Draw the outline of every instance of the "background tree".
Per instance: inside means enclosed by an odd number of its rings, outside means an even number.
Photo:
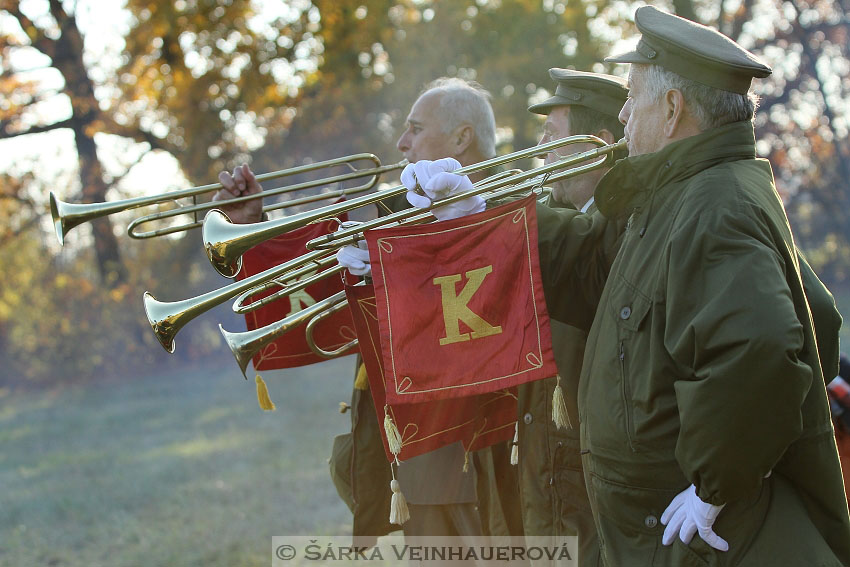
[[[4,0],[0,5],[5,13],[15,19],[27,41],[23,42],[11,34],[0,35],[0,44],[5,52],[26,46],[49,58],[51,66],[60,73],[64,83],[58,92],[70,99],[71,114],[49,123],[29,119],[31,109],[51,94],[37,89],[33,83],[16,78],[15,71],[4,56],[3,74],[6,82],[12,89],[2,91],[5,119],[0,126],[0,138],[10,138],[64,128],[72,129],[79,161],[79,177],[83,201],[104,201],[107,189],[102,166],[97,155],[94,133],[99,130],[98,117],[100,113],[93,83],[87,73],[83,58],[83,39],[73,14],[68,13],[59,0],[48,0],[49,13],[35,21],[22,11],[19,0]],[[113,285],[125,279],[125,271],[109,219],[103,218],[91,223],[101,280]]]
[[[309,4],[304,2],[301,10],[293,3],[270,20],[260,17],[249,0],[236,0],[225,3],[209,0],[163,2],[130,0],[126,7],[129,20],[120,64],[115,68],[86,52],[85,41],[77,21],[77,3],[48,0],[45,7],[31,1],[26,12],[19,0],[3,0],[0,9],[5,24],[0,43],[3,53],[3,89],[0,100],[4,120],[0,124],[0,139],[66,129],[72,129],[78,161],[79,187],[82,202],[104,201],[109,191],[149,152],[164,151],[179,157],[181,171],[191,181],[207,182],[219,172],[261,145],[267,130],[285,127],[291,119],[291,105],[297,101],[299,86],[307,82],[315,66],[310,62],[316,42],[311,37]],[[91,222],[98,266],[102,281],[110,286],[123,282],[127,275],[109,217]],[[31,69],[15,69],[15,55],[20,51],[37,52],[62,78],[56,91],[24,78]],[[103,162],[115,140],[105,134],[142,144],[135,159],[123,164],[125,170],[108,174]],[[67,115],[45,120],[37,105],[56,95],[70,102]]]
[[[140,290],[169,291],[166,299],[186,297],[221,285],[199,252],[197,235],[131,243],[123,233],[129,214],[95,224],[93,246],[89,248],[84,226],[74,230],[72,242],[59,252],[44,215],[47,192],[55,189],[64,199],[105,200],[211,182],[219,171],[249,160],[255,171],[269,171],[352,153],[373,152],[388,163],[401,158],[395,146],[411,104],[427,82],[445,75],[477,80],[492,93],[501,152],[534,145],[541,123],[525,109],[552,89],[550,66],[623,74],[627,68],[600,63],[606,54],[627,48],[623,40],[635,37],[633,3],[604,0],[298,0],[272,3],[255,0],[128,0],[113,18],[115,45],[94,47],[100,31],[92,27],[95,11],[113,5],[84,0],[0,0],[0,144],[29,143],[36,150],[4,168],[0,199],[0,261],[16,274],[0,283],[0,362],[28,377],[48,379],[55,367],[84,376],[162,359],[141,314]],[[759,154],[770,159],[800,245],[842,301],[850,259],[850,229],[842,217],[848,208],[847,90],[850,86],[847,46],[847,0],[665,0],[660,7],[717,27],[771,63],[774,76],[756,83],[762,102],[756,123]],[[231,316],[223,308],[183,331],[177,353],[203,357],[221,349],[214,323]],[[63,140],[53,156],[40,152],[32,140]],[[35,345],[57,357],[31,363]],[[127,352],[131,360],[115,361],[114,352]],[[84,339],[88,350],[74,349]]]
[[[846,282],[850,265],[850,228],[844,212],[850,210],[850,150],[847,143],[848,119],[846,99],[850,93],[848,39],[848,3],[816,0],[743,0],[739,2],[721,1],[675,0],[676,13],[715,27],[757,53],[773,68],[772,76],[755,84],[761,99],[756,122],[759,155],[769,159],[774,169],[778,189],[786,201],[786,207],[800,245],[822,278],[834,287]]]
[[[99,369],[107,372],[150,361],[157,348],[150,340],[139,298],[142,289],[168,289],[178,297],[203,292],[222,283],[201,262],[197,237],[130,245],[123,234],[127,216],[117,216],[117,231],[108,217],[91,224],[95,255],[73,244],[57,252],[54,238],[41,231],[49,189],[64,199],[94,201],[139,194],[139,186],[126,183],[136,168],[147,170],[152,194],[194,182],[207,183],[261,144],[268,129],[282,128],[290,121],[299,90],[315,72],[313,32],[317,15],[308,2],[282,4],[274,14],[258,14],[252,1],[236,0],[225,4],[208,0],[164,2],[129,1],[115,25],[123,30],[123,44],[113,51],[90,52],[85,31],[95,36],[99,30],[91,28],[91,11],[103,6],[82,0],[78,2],[1,0],[0,5],[0,45],[2,60],[0,103],[0,139],[23,140],[71,131],[76,164],[71,171],[56,171],[65,162],[44,154],[10,166],[0,199],[0,207],[13,213],[0,221],[4,267],[17,275],[0,284],[0,355],[14,375],[48,379],[58,364],[66,375],[88,376]],[[180,352],[186,356],[203,355],[218,345],[212,321],[184,335]],[[143,165],[154,154],[172,156],[180,162],[179,172],[163,174]],[[93,284],[87,262],[97,266],[103,288]],[[73,232],[77,244],[88,229],[84,225]],[[120,251],[131,261],[125,268]]]
[[[301,106],[290,130],[269,137],[265,146],[256,156],[257,163],[269,168],[283,155],[287,166],[305,158],[324,159],[339,155],[371,150],[387,162],[401,158],[395,146],[410,107],[423,87],[438,76],[455,76],[476,80],[492,93],[499,140],[504,150],[519,149],[535,144],[539,135],[539,124],[527,111],[529,97],[553,86],[548,74],[549,67],[604,68],[599,63],[608,48],[604,37],[594,37],[588,28],[595,10],[580,3],[522,0],[507,2],[398,2],[390,0],[343,2],[316,0],[314,4],[321,15],[321,28],[318,34],[323,47],[318,81],[304,90]]]

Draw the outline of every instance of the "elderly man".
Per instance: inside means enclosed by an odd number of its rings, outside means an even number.
[[[485,476],[480,484],[484,503],[484,528],[477,508],[476,471],[474,465],[464,474],[465,454],[460,442],[404,462],[398,468],[397,476],[410,509],[410,519],[402,526],[406,535],[425,536],[476,536],[491,528],[491,516],[504,520],[496,484],[504,484],[516,491],[516,479],[511,477],[507,447],[502,458],[483,455],[488,462],[477,473]],[[397,147],[411,163],[426,159],[453,158],[463,165],[476,163],[495,156],[495,120],[487,92],[476,83],[454,78],[440,78],[429,84],[412,106]],[[332,466],[334,472],[350,470],[350,478],[334,478],[343,494],[354,514],[353,533],[359,544],[370,544],[369,537],[382,535],[395,528],[386,521],[389,514],[389,471],[384,458],[373,404],[364,379],[359,381],[352,398],[352,429],[349,449],[352,465]],[[224,171],[219,177],[224,188],[213,198],[219,201],[262,190],[249,166],[241,165],[231,174]],[[221,205],[234,222],[258,222],[262,213],[259,200],[233,205]],[[368,254],[349,246],[340,254],[340,261],[359,275],[368,275]],[[403,200],[386,204],[392,209],[402,208],[408,204]]]
[[[592,321],[592,311],[581,317],[581,312],[567,310],[565,321],[551,320],[553,348],[565,396],[569,426],[560,430],[551,419],[553,394],[557,381],[555,377],[521,385],[518,392],[518,465],[524,530],[527,535],[578,536],[580,564],[596,566],[599,558],[597,538],[583,477],[578,427],[577,390],[587,332]],[[611,144],[623,137],[623,127],[617,117],[627,97],[626,80],[614,76],[554,68],[548,72],[557,85],[553,96],[530,107],[528,111],[546,116],[540,144],[579,134],[592,134]],[[576,177],[553,183],[549,206],[574,208],[584,212],[594,213],[593,195],[596,185],[608,168],[600,168]],[[568,302],[569,297],[559,297],[559,290],[547,289],[547,303]],[[562,151],[577,152],[588,148],[569,145]],[[561,155],[548,154],[546,163],[557,160]]]
[[[850,565],[850,527],[815,335],[793,238],[767,162],[756,159],[752,119],[755,105],[748,95],[752,78],[769,76],[770,69],[741,47],[716,31],[650,7],[638,8],[635,20],[642,37],[635,51],[611,60],[632,64],[629,77],[630,97],[620,114],[629,142],[629,157],[617,163],[597,186],[595,198],[602,215],[579,215],[568,210],[541,221],[540,248],[543,278],[569,296],[580,296],[583,289],[605,281],[588,340],[579,392],[583,463],[591,505],[606,565]],[[579,277],[578,260],[583,274],[604,272],[610,259],[613,219],[628,218],[626,232],[606,279]]]
[[[407,118],[405,130],[397,142],[397,147],[410,163],[447,157],[453,158],[462,165],[470,165],[495,156],[495,120],[489,101],[490,96],[480,85],[455,78],[441,78],[429,83],[413,105]],[[462,536],[481,535],[487,528],[488,518],[479,518],[474,467],[467,473],[462,472],[465,456],[461,443],[451,445],[405,461],[398,468],[398,478],[410,509],[410,519],[403,526],[406,535]],[[404,208],[405,202],[390,204],[393,209]],[[498,504],[497,499],[487,500],[491,507]],[[485,176],[482,171],[473,181]]]
[[[549,71],[550,77],[557,83],[554,95],[542,102],[532,105],[528,110],[533,113],[546,116],[540,145],[574,135],[592,134],[611,144],[623,137],[623,126],[619,123],[618,115],[627,97],[628,90],[624,79],[610,75],[583,72],[567,69],[554,68]],[[594,170],[578,176],[553,183],[550,205],[574,207],[583,212],[595,212],[594,199],[595,187],[609,167]],[[563,152],[576,153],[594,147],[574,144],[547,156],[546,163],[551,163],[564,156]]]
[[[476,452],[470,472],[462,472],[466,456],[461,444],[456,444],[404,461],[398,468],[398,478],[410,510],[410,518],[403,526],[406,535],[453,536],[502,535],[521,533],[519,511],[516,507],[517,483],[509,464],[508,448],[501,446]],[[429,84],[414,104],[407,118],[405,130],[396,146],[411,163],[445,157],[452,158],[461,165],[469,165],[486,160],[495,155],[495,122],[487,93],[477,84],[454,78],[441,78]],[[338,254],[339,262],[360,276],[369,273],[368,252],[354,247],[346,247]],[[361,414],[366,394],[356,391],[352,406],[356,415]],[[406,207],[407,203],[402,199],[387,204],[393,210]],[[487,172],[479,172],[472,180],[480,180]],[[357,420],[352,433],[357,437]],[[370,401],[368,411],[374,414]]]

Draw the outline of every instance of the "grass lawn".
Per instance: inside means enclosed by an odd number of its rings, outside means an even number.
[[[347,357],[299,369],[263,373],[278,411],[264,413],[258,408],[253,380],[243,381],[231,357],[219,360],[205,368],[195,367],[107,383],[33,392],[0,392],[0,566],[20,567],[41,566],[119,567],[124,566],[270,566],[273,535],[350,534],[351,514],[337,495],[329,476],[327,462],[333,437],[350,429],[349,415],[338,413],[339,401],[350,401],[354,359]]]

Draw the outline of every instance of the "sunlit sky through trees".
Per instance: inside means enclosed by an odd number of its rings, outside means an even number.
[[[271,73],[280,91],[296,100],[308,76],[318,77],[320,87],[334,88],[320,72],[325,49],[319,32],[324,23],[316,1],[253,0],[250,4],[254,14],[245,24],[258,37],[275,43],[282,49],[294,49],[294,54],[248,68],[248,57],[236,57],[221,71],[223,78],[234,79],[244,73]],[[132,74],[118,72],[125,60],[125,38],[132,28],[134,16],[123,1],[71,0],[62,3],[66,10],[74,14],[85,39],[84,60],[102,111],[114,111],[116,115],[140,113],[140,126],[156,137],[164,138],[171,133],[170,123],[155,112],[139,107],[111,108],[120,98],[120,85],[137,80]],[[813,42],[827,55],[816,62],[822,88],[798,89],[788,95],[788,103],[773,107],[765,118],[791,132],[794,128],[822,130],[821,138],[830,143],[832,136],[846,137],[848,128],[845,93],[848,88],[848,60],[841,56],[841,48],[815,35]],[[803,50],[782,35],[789,30],[789,19],[814,22],[829,21],[827,5],[821,2],[798,3],[757,0],[752,3],[752,17],[744,23],[738,40],[752,48],[775,69],[772,79],[758,83],[756,89],[768,96],[781,91],[797,75]],[[149,151],[148,145],[120,136],[98,133],[95,138],[109,188],[108,199],[156,193],[190,185],[183,173],[178,158],[166,151]],[[15,175],[30,171],[53,185],[58,195],[71,197],[79,192],[75,171],[77,158],[71,132],[62,129],[0,141],[0,171]],[[0,12],[0,32],[16,38],[22,47],[5,50],[4,69],[37,83],[38,102],[29,104],[19,118],[20,128],[57,121],[71,114],[70,100],[60,92],[64,80],[47,57],[26,46],[27,39],[14,17]],[[588,2],[583,3],[589,34],[610,53],[624,50],[637,39],[632,26],[624,26],[641,2]],[[194,32],[187,30],[179,34],[180,50],[186,67],[197,80],[211,68],[215,49],[228,54],[238,51],[243,39],[235,28],[230,36],[218,40],[213,48],[198,41]],[[377,41],[355,55],[364,77],[382,78],[390,91],[399,89],[407,73],[394,65],[394,53],[386,51],[387,41]],[[230,120],[230,132],[220,134],[237,138],[246,158],[265,144],[267,131],[250,111],[236,115],[224,107],[220,117]],[[399,15],[389,14],[390,23],[414,15],[422,22],[430,22],[444,6],[437,1],[412,0]],[[55,28],[47,0],[22,0],[20,8],[38,27]],[[548,84],[485,84],[493,93],[525,92],[528,104],[547,95]],[[510,5],[509,1],[470,0],[460,30],[468,30],[485,11]],[[304,16],[307,33],[298,46],[271,24],[276,21],[295,21]],[[564,29],[553,48],[562,50],[567,62],[583,49],[572,30]],[[717,22],[721,2],[693,2],[698,15],[704,22]],[[538,10],[560,17],[571,5],[565,1],[540,0]],[[401,125],[397,119],[377,121],[388,140],[397,137]],[[759,153],[767,156],[782,141],[772,134],[759,140]],[[835,113],[829,128],[824,127],[819,96],[825,96]],[[365,1],[347,17],[367,21],[376,17]],[[805,162],[806,145],[791,145],[786,153],[792,162]],[[624,74],[626,66],[588,65],[589,70]],[[727,0],[721,4],[726,15],[741,10],[741,0]],[[176,13],[194,5],[196,0],[176,0],[170,4]],[[502,139],[512,137],[514,130],[496,115]],[[407,34],[403,23],[396,26],[394,41]],[[793,190],[795,173],[787,172],[783,181]],[[209,147],[209,158],[216,159],[221,148]],[[316,147],[316,159],[331,158]],[[46,194],[32,197],[46,204]],[[51,230],[46,218],[41,227],[47,232]],[[660,2],[662,8],[673,10],[669,2]],[[83,237],[83,230],[69,241]],[[153,50],[163,47],[154,40]],[[454,67],[460,76],[465,70]],[[194,180],[206,183],[215,179]],[[13,104],[16,95],[8,95]]]

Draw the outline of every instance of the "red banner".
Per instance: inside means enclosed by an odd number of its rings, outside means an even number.
[[[244,254],[242,269],[236,277],[240,280],[283,263],[306,253],[305,242],[328,233],[337,227],[334,220],[303,227],[257,245]],[[283,297],[245,315],[247,327],[250,331],[268,325],[336,293],[343,289],[341,277],[336,275],[324,279],[288,297]],[[254,370],[265,370],[297,367],[320,362],[326,359],[317,355],[308,347],[304,330],[306,323],[298,328],[285,334],[259,351],[253,358]],[[313,334],[316,344],[326,350],[332,350],[340,347],[354,339],[355,335],[349,311],[343,310],[317,324]],[[278,288],[271,289],[251,296],[251,302],[274,293]]]
[[[374,290],[372,286],[361,285],[357,286],[346,286],[346,293],[359,342],[361,354],[368,373],[369,383],[377,414],[379,424],[383,424],[387,412],[401,435],[402,446],[398,459],[405,460],[425,453],[460,440],[467,451],[476,450],[513,437],[517,413],[516,392],[505,390],[474,396],[435,401],[388,406],[386,400],[381,352],[380,336]],[[384,430],[381,426],[381,435],[388,461],[393,459]]]
[[[366,232],[376,293],[387,401],[392,405],[475,395],[507,388],[556,374],[548,317],[539,270],[535,200],[530,197],[477,214],[427,225],[391,227]]]

